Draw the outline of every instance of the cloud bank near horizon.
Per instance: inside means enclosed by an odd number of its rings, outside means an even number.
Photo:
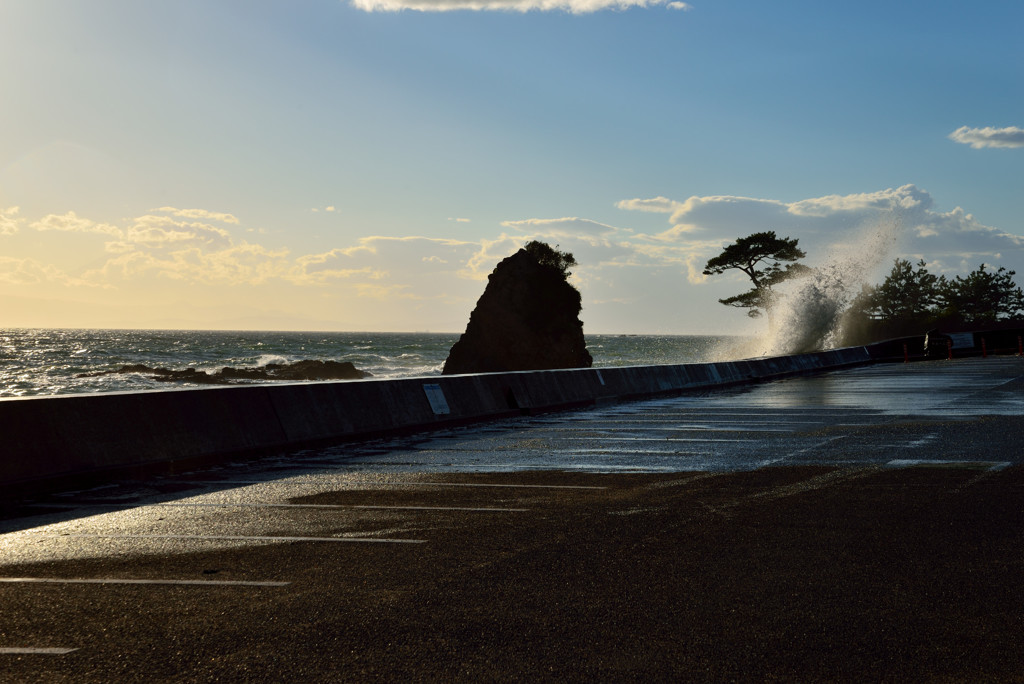
[[[144,301],[146,296],[180,302],[226,298],[273,302],[280,306],[316,308],[330,301],[348,329],[455,329],[465,320],[495,264],[532,239],[544,240],[574,254],[578,262],[573,278],[584,296],[585,318],[597,331],[620,329],[648,330],[664,321],[723,317],[716,300],[744,287],[739,278],[707,278],[701,274],[705,261],[738,237],[766,229],[799,239],[812,265],[834,250],[848,249],[869,231],[885,231],[893,257],[924,258],[935,273],[965,273],[984,263],[1024,272],[1024,237],[983,224],[959,207],[949,211],[937,211],[932,195],[912,184],[874,192],[810,198],[793,202],[734,196],[693,196],[681,201],[663,197],[629,199],[618,202],[624,225],[578,217],[512,219],[500,223],[491,234],[475,240],[371,235],[316,253],[294,254],[285,246],[266,246],[240,237],[253,234],[236,215],[199,209],[160,208],[120,224],[97,222],[70,212],[33,219],[21,216],[16,207],[0,208],[0,242],[44,243],[38,251],[0,259],[0,294],[69,300],[91,297],[95,302]],[[666,216],[666,228],[645,233],[626,226],[631,217],[650,223],[652,212]],[[56,248],[70,241],[75,245],[61,258]],[[430,327],[423,321],[442,321]]]

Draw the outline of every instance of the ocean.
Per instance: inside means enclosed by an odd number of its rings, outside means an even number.
[[[157,381],[143,373],[95,374],[137,364],[180,371],[191,368],[212,373],[226,367],[261,367],[304,360],[348,361],[377,378],[391,378],[439,375],[450,348],[460,336],[456,333],[254,332],[242,331],[0,329],[0,398],[120,391],[163,389],[199,386],[192,383]],[[585,336],[596,367],[692,363],[728,357],[727,348],[737,345],[740,338],[722,336],[598,335]]]

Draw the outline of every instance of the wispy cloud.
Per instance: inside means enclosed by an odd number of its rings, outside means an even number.
[[[1014,126],[1002,128],[987,127],[983,128],[972,128],[963,126],[951,133],[948,137],[958,143],[967,144],[976,149],[991,147],[996,148],[1017,148],[1024,147],[1024,128]]]
[[[0,235],[12,235],[18,232],[20,223],[23,221],[16,217],[19,211],[19,207],[15,206],[7,209],[0,209]]]
[[[406,10],[425,12],[444,12],[461,10],[476,11],[508,11],[515,12],[548,11],[560,11],[576,14],[586,14],[609,9],[620,10],[651,7],[666,4],[665,0],[352,0],[352,6],[368,12],[394,12]],[[671,2],[666,5],[675,10],[688,10],[692,7],[686,2]]]
[[[239,225],[239,219],[232,214],[216,212],[200,209],[180,209],[172,207],[161,207],[150,211],[165,213],[178,217],[186,218],[210,220],[231,224]]]
[[[62,215],[48,215],[30,225],[37,231],[55,231],[104,234],[120,236],[122,231],[117,227],[110,224],[95,222],[85,218],[78,217],[74,211],[70,211]]]
[[[135,219],[133,225],[126,230],[117,232],[118,240],[107,243],[106,249],[111,252],[120,253],[137,249],[163,249],[172,248],[179,249],[191,246],[197,246],[205,248],[227,248],[233,244],[229,231],[223,228],[200,222],[178,221],[166,216],[146,215]]]
[[[102,286],[102,283],[96,283],[70,275],[52,264],[46,264],[32,258],[17,258],[0,256],[0,282],[17,285],[36,286],[45,283],[53,283],[66,286]]]
[[[588,219],[576,217],[565,217],[554,219],[542,219],[536,218],[502,222],[501,225],[523,231],[539,231],[549,235],[564,235],[568,236],[591,235],[608,235],[621,231],[619,228]]]
[[[642,199],[638,198],[618,201],[615,206],[620,209],[631,211],[639,211],[655,213],[671,213],[679,208],[679,203],[659,195],[658,197],[647,199]]]

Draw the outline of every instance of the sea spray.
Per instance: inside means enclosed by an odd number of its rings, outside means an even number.
[[[832,244],[824,261],[804,276],[790,280],[778,286],[772,308],[768,312],[769,330],[767,335],[755,339],[747,349],[751,356],[772,356],[807,352],[836,347],[842,338],[842,319],[847,307],[864,285],[877,275],[879,268],[896,254],[902,225],[899,213],[887,211],[874,222],[860,229],[852,241]]]

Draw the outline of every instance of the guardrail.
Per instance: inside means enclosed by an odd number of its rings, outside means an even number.
[[[0,488],[9,496],[130,476],[174,471],[224,459],[250,458],[293,449],[402,432],[419,431],[516,415],[753,382],[868,363],[885,355],[866,346],[799,355],[704,364],[617,367],[335,382],[273,384],[10,399],[0,400],[0,433],[5,439],[0,465]]]

